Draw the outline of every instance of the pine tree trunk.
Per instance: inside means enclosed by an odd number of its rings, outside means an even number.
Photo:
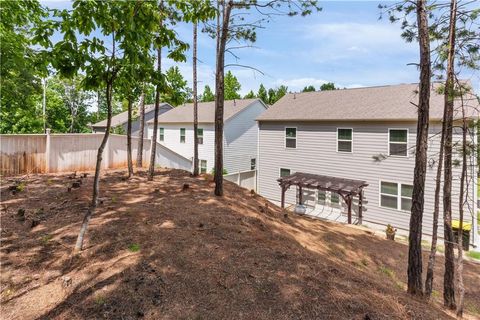
[[[431,247],[427,269],[425,284],[425,296],[428,300],[430,298],[433,290],[433,281],[437,247],[438,235],[438,221],[440,206],[440,195],[444,153],[445,125],[445,116],[446,110],[444,107],[444,110],[441,133],[441,137],[439,149],[439,157],[437,167],[435,188],[434,203],[433,221],[432,228],[432,236]]]
[[[92,200],[91,204],[89,208],[84,216],[78,237],[75,245],[74,252],[78,252],[82,250],[83,246],[84,237],[88,227],[89,222],[92,216],[95,212],[97,205],[99,193],[99,187],[100,173],[102,162],[102,157],[104,149],[109,137],[111,126],[112,111],[112,107],[113,81],[109,81],[106,87],[107,109],[107,124],[105,133],[101,143],[98,149],[96,162],[95,173],[93,184],[93,189]]]
[[[218,43],[218,47],[216,69],[216,77],[215,90],[216,94],[215,105],[215,172],[214,176],[215,182],[215,196],[223,196],[223,127],[224,105],[224,65],[225,49],[228,33],[231,12],[233,5],[233,1],[228,1],[224,4],[222,24],[220,35],[220,38],[217,39]]]
[[[197,83],[197,23],[195,22],[193,26],[193,103],[194,115],[193,119],[194,141],[194,151],[193,172],[193,176],[198,176],[199,172],[198,146],[198,106]]]
[[[464,209],[465,202],[468,201],[465,196],[465,187],[467,176],[467,132],[468,128],[467,121],[465,118],[465,109],[463,103],[462,104],[462,151],[462,169],[460,185],[459,202],[459,219],[458,242],[457,276],[458,299],[457,310],[457,317],[462,317],[463,315],[464,299],[465,291],[463,279],[463,231]]]
[[[155,104],[154,117],[154,122],[153,131],[151,139],[152,139],[150,158],[148,177],[147,176],[148,181],[152,181],[154,176],[155,165],[156,153],[157,135],[158,127],[158,117],[159,113],[160,97],[161,83],[158,83],[156,86]],[[157,71],[159,77],[161,74],[161,48],[157,48]],[[163,1],[161,1],[159,8],[162,15],[163,5]],[[160,19],[160,30],[163,26],[163,19]]]
[[[420,81],[418,109],[417,136],[416,143],[414,177],[409,235],[408,276],[408,293],[419,296],[423,295],[422,274],[422,249],[421,245],[422,231],[422,224],[424,205],[425,178],[426,176],[429,118],[430,82],[431,75],[430,66],[430,50],[428,28],[428,21],[426,9],[426,4],[424,0],[417,0],[417,16],[418,32],[420,51]]]
[[[447,76],[445,88],[445,107],[447,111],[445,119],[445,148],[444,171],[443,205],[444,217],[444,233],[445,255],[444,288],[443,296],[444,298],[444,305],[453,311],[456,307],[455,299],[454,276],[455,269],[454,248],[454,239],[452,229],[452,205],[451,201],[452,181],[452,140],[453,118],[453,100],[454,78],[455,33],[456,17],[457,5],[456,0],[451,0],[451,6],[449,36],[449,44],[447,72]]]
[[[127,114],[128,112],[127,129],[127,156],[128,174],[128,178],[132,177],[134,173],[133,170],[132,149],[131,135],[132,133],[132,101],[130,98],[128,101],[128,109]]]
[[[138,141],[137,152],[137,157],[136,166],[140,169],[143,165],[143,142],[144,136],[145,114],[145,94],[142,90],[141,96],[140,94],[139,109],[139,118],[140,124]]]

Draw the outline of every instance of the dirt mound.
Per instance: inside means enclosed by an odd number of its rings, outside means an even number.
[[[109,171],[101,180],[101,204],[90,225],[84,251],[72,259],[70,255],[82,217],[89,203],[93,175],[83,178],[80,187],[68,190],[72,180],[66,175],[44,175],[27,178],[21,191],[12,196],[6,184],[2,189],[1,298],[3,319],[311,319],[436,319],[453,317],[443,311],[438,302],[427,303],[412,298],[405,293],[407,249],[405,245],[381,239],[362,229],[291,215],[285,217],[284,212],[261,197],[225,181],[225,197],[213,197],[213,184],[208,177],[193,178],[181,170],[159,170],[154,182],[147,182],[144,173],[127,181],[123,171]],[[466,309],[478,317],[480,310],[479,265],[465,263]],[[440,256],[436,276],[435,299],[440,299],[443,260]],[[24,209],[23,218],[19,217],[19,209]],[[32,228],[31,219],[39,222]]]

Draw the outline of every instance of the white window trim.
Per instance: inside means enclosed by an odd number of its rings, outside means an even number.
[[[379,189],[378,195],[379,193],[378,202],[378,206],[381,208],[398,211],[405,213],[410,213],[411,211],[401,209],[401,198],[402,200],[401,189],[402,185],[408,185],[413,187],[413,185],[408,183],[398,182],[389,181],[385,180],[379,180]],[[392,208],[384,206],[381,205],[381,196],[384,195],[391,196],[393,197],[395,195],[383,193],[381,191],[381,186],[382,182],[387,183],[393,183],[397,184],[397,196],[396,194],[397,200],[397,208]],[[405,198],[407,197],[402,197]]]
[[[388,131],[388,136],[387,140],[388,146],[388,155],[389,157],[402,158],[409,158],[409,129],[407,128],[389,128]],[[407,151],[405,156],[397,155],[391,155],[390,150],[390,131],[393,130],[405,130],[407,131],[407,135],[406,150]],[[395,143],[394,141],[393,143]]]
[[[353,153],[353,146],[354,148],[353,141],[354,140],[353,133],[353,128],[341,127],[337,127],[336,134],[336,152],[339,153]],[[351,140],[339,140],[338,136],[340,128],[341,129],[346,129],[351,130],[352,134],[352,136]],[[351,150],[350,152],[346,151],[339,151],[338,148],[338,142],[341,141],[350,141],[351,143]]]
[[[316,193],[315,205],[317,205],[331,208],[336,209],[341,209],[344,205],[343,198],[337,193],[333,191],[322,190],[318,189]],[[318,195],[319,192],[324,192],[325,194],[325,204],[321,204],[317,201],[319,200]],[[332,194],[336,194],[338,197],[339,202],[337,203],[333,203],[332,200]]]
[[[199,164],[199,172],[202,173],[201,171],[202,169],[202,161],[205,161],[205,172],[203,173],[208,173],[208,161],[204,159],[199,159],[198,166]]]
[[[186,128],[179,128],[179,135],[180,133],[179,139],[179,143],[184,144],[182,143],[186,143]],[[184,130],[185,134],[184,133],[184,138],[185,138],[183,142],[182,141],[182,129]]]
[[[203,143],[199,143],[197,144],[199,145],[203,145],[204,143],[204,128],[197,128],[197,142],[198,142],[198,138],[200,137],[198,133],[198,130],[202,130],[202,136],[201,134],[202,142]]]
[[[284,127],[284,148],[287,149],[297,149],[297,145],[298,139],[297,141],[298,135],[298,128],[296,127],[291,127],[288,126]],[[286,144],[287,138],[287,129],[295,129],[295,134],[296,132],[295,138],[294,138],[296,142],[295,143],[295,148],[289,147],[288,148]],[[293,138],[289,138],[287,139],[292,139],[293,141]]]
[[[165,129],[164,127],[160,127],[158,132],[159,136],[158,139],[159,137],[159,142],[164,142],[165,138]],[[161,139],[162,136],[161,132],[163,128],[163,139]]]

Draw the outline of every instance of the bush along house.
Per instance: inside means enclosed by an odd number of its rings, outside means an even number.
[[[386,86],[288,94],[257,118],[259,126],[258,179],[258,193],[273,202],[316,217],[344,222],[369,225],[384,228],[389,224],[401,231],[406,231],[409,227],[413,179],[417,123],[418,83]],[[428,157],[423,225],[424,234],[431,234],[433,213],[435,184],[444,100],[438,89],[441,84],[434,84],[431,91]],[[468,156],[468,202],[465,206],[465,224],[471,225],[470,244],[479,245],[477,218],[477,169],[476,158],[473,152]],[[460,185],[460,165],[453,167],[453,181],[452,198],[453,219],[458,219],[458,197]],[[462,99],[470,121],[478,119],[478,101],[471,96]],[[454,162],[460,163],[461,155],[455,143],[461,143],[462,136],[459,124],[454,127]],[[455,121],[461,121],[461,104],[456,100],[455,109]],[[476,144],[476,134],[474,126],[470,126],[469,139]],[[440,223],[439,236],[443,237],[443,223]],[[440,221],[444,213],[440,212]]]

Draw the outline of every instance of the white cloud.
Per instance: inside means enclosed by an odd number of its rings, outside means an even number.
[[[370,55],[397,55],[400,53],[410,53],[415,54],[418,50],[416,43],[406,43],[401,37],[401,28],[397,25],[389,24],[384,21],[380,21],[375,23],[355,23],[351,22],[339,23],[320,23],[307,26],[303,33],[303,37],[306,41],[310,41],[311,49],[301,53],[302,57],[309,57],[315,62],[336,61],[344,59],[360,58],[364,58]]]
[[[317,89],[323,84],[330,82],[330,81],[322,79],[315,78],[309,77],[304,77],[306,78],[283,79],[279,79],[275,81],[276,86],[282,85],[286,85],[290,91],[299,91],[303,89],[303,88],[307,86],[312,85]]]

